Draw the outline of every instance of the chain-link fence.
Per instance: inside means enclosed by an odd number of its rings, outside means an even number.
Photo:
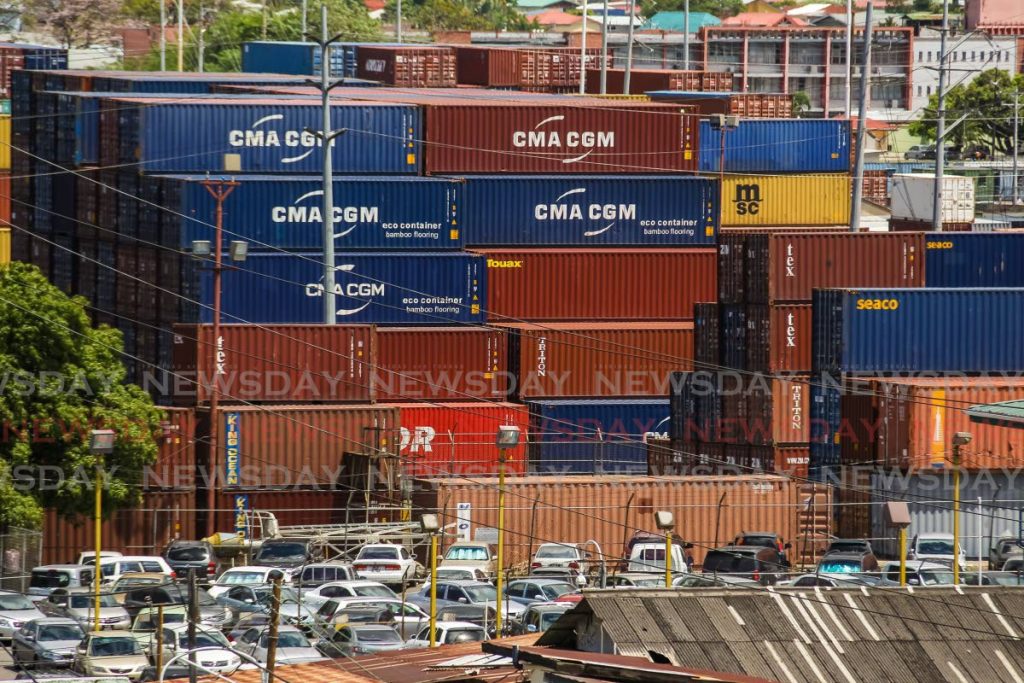
[[[6,533],[0,535],[0,588],[24,593],[28,590],[32,569],[42,564],[42,532],[14,527],[10,527]]]

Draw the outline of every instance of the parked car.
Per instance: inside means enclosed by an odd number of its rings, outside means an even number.
[[[657,574],[650,572],[628,572],[610,575],[606,579],[606,587],[613,588],[634,588],[657,587],[664,586],[664,570],[661,574]]]
[[[341,581],[324,584],[311,590],[303,590],[301,596],[302,602],[316,609],[329,599],[340,598],[397,598],[396,593],[383,584],[376,581],[353,580],[351,581]]]
[[[37,604],[21,594],[13,591],[0,590],[0,639],[9,640],[26,622],[44,616],[43,612],[38,609]]]
[[[351,624],[364,623],[383,624],[394,627],[396,622],[394,613],[386,607],[374,606],[361,606],[357,604],[346,607],[342,609],[331,610],[329,614],[318,613],[318,617],[323,616],[332,626],[339,624]]]
[[[329,563],[314,563],[303,566],[298,574],[293,576],[293,583],[298,588],[313,588],[324,584],[342,581],[350,581],[358,579],[351,564],[327,562]]]
[[[955,555],[961,569],[966,566],[966,555],[961,545],[954,551],[953,535],[944,533],[921,533],[913,537],[908,554],[908,559],[944,564],[948,567],[952,567]]]
[[[259,585],[271,583],[273,576],[281,570],[270,567],[246,566],[240,566],[224,570],[214,583],[206,590],[212,598],[216,598],[221,594],[225,592],[233,586],[240,585]]]
[[[437,607],[437,621],[454,621],[470,623],[483,627],[489,637],[494,637],[496,631],[495,626],[497,612],[495,607],[485,605],[453,603],[448,602]],[[429,620],[424,625],[429,625]]]
[[[487,579],[494,577],[496,570],[496,556],[490,545],[482,542],[464,541],[458,541],[449,546],[440,564],[440,568],[458,568],[479,570],[484,573]]]
[[[270,622],[270,617],[269,613],[263,612],[246,613],[237,620],[226,634],[229,641],[233,643],[237,641],[244,633],[253,628],[265,628]],[[279,617],[278,624],[287,624],[288,620]]]
[[[76,648],[73,664],[73,669],[81,675],[97,677],[123,676],[133,680],[139,679],[144,669],[149,665],[149,661],[142,647],[128,631],[104,631],[87,633],[84,639]]]
[[[96,553],[93,549],[92,551],[83,551],[79,553],[77,560],[77,564],[82,565],[88,564],[90,565],[94,564]],[[100,550],[100,556],[101,560],[111,558],[118,558],[123,557],[123,553],[118,551]]]
[[[132,556],[110,557],[105,558],[101,556],[100,563],[101,582],[105,584],[111,584],[117,581],[122,575],[127,573],[154,572],[163,574],[170,580],[176,578],[174,573],[162,556]],[[84,563],[91,567],[94,563],[94,559],[86,559]]]
[[[761,589],[760,583],[751,579],[739,576],[734,576],[725,574],[715,575],[691,574],[675,578],[672,584],[673,588],[750,588]]]
[[[774,532],[758,531],[753,532],[742,532],[735,537],[733,543],[734,546],[751,546],[768,548],[779,551],[780,555],[786,562],[786,566],[789,566],[787,552],[791,549],[792,545],[784,540],[782,536]]]
[[[912,145],[904,154],[904,159],[909,160],[926,160],[935,159],[934,145]]]
[[[750,545],[740,546],[733,545],[710,550],[705,557],[702,569],[704,574],[728,574],[737,575],[757,581],[763,585],[771,585],[777,582],[781,573],[785,572],[788,565],[785,559],[778,550],[767,547]]]
[[[663,575],[666,569],[666,548],[664,540],[657,543],[640,542],[633,546],[627,567],[627,572],[657,572]],[[688,572],[688,566],[684,553],[684,549],[682,545],[673,544],[671,548],[671,571],[675,574]]]
[[[324,659],[321,653],[311,645],[302,631],[292,625],[280,625],[278,632],[278,640],[275,660],[277,664],[293,664],[302,662],[319,661]],[[267,627],[254,627],[245,632],[236,642],[235,649],[249,655],[262,664],[267,663],[267,652],[269,641],[269,635]]]
[[[457,603],[487,605],[496,608],[497,600],[497,592],[495,587],[489,583],[463,581],[445,582],[439,582],[437,588],[437,598]],[[502,603],[503,615],[507,621],[525,610],[524,604],[506,598]],[[424,597],[429,598],[429,586],[425,591]]]
[[[139,573],[130,573],[124,574],[112,584],[107,591],[112,594],[118,603],[123,605],[127,592],[133,589],[142,587],[151,586],[164,585],[168,583],[168,579],[164,574],[156,572],[141,572]]]
[[[273,592],[274,588],[272,584],[248,585],[235,586],[216,598],[215,602],[223,608],[227,608],[232,614],[226,618],[226,626],[232,625],[244,614],[258,612],[269,612],[273,601]],[[297,593],[290,587],[282,586],[279,613],[289,621],[296,621],[315,612],[317,608],[307,606],[300,603]]]
[[[37,603],[40,610],[48,616],[73,619],[85,629],[92,629],[94,625],[94,617],[95,595],[92,589],[84,587],[77,588],[62,588],[54,590],[46,599]],[[132,621],[128,613],[109,593],[100,593],[99,619],[102,630],[114,629],[118,630],[127,629]]]
[[[1024,571],[1024,556],[1012,556],[1005,561],[1002,566],[1002,571],[1007,572],[1019,572]]]
[[[393,544],[369,544],[362,547],[353,563],[353,568],[359,578],[373,580],[389,585],[405,586],[424,576],[423,566],[413,558],[405,547]]]
[[[841,539],[837,538],[832,540],[825,550],[825,554],[840,552],[852,552],[869,553],[874,554],[870,541],[862,539]]]
[[[511,635],[523,635],[529,633],[537,633],[544,632],[553,624],[567,611],[574,606],[566,603],[538,603],[530,606],[511,624]]]
[[[148,653],[151,637],[156,631],[160,623],[160,608],[147,608],[139,612],[133,619],[130,631]],[[163,626],[169,626],[186,623],[187,619],[187,606],[165,606],[162,611]]]
[[[839,588],[861,586],[891,585],[892,583],[875,574],[862,574],[851,573],[847,574],[804,574],[788,579],[777,582],[778,587],[832,587]]]
[[[194,653],[197,664],[207,670],[222,674],[230,674],[236,671],[242,663],[242,659],[232,649],[231,644],[218,629],[198,625],[195,634],[195,646],[198,651]],[[165,626],[162,631],[162,637],[160,643],[163,661],[167,662],[179,653],[188,653],[190,649],[189,644],[188,625],[183,623]],[[147,649],[154,658],[157,650],[157,641],[154,631]],[[200,648],[218,648],[200,650]]]
[[[73,588],[92,585],[94,574],[91,566],[68,564],[57,564],[37,567],[32,570],[28,592],[29,597],[46,597],[54,590],[58,588]]]
[[[539,546],[531,562],[531,572],[549,568],[565,568],[573,571],[581,575],[586,575],[590,568],[586,551],[580,546],[576,544],[546,543]]]
[[[527,605],[551,601],[565,594],[577,592],[579,588],[575,585],[558,579],[538,578],[531,577],[510,581],[504,588],[504,594],[510,600]]]
[[[1006,560],[1015,555],[1019,555],[1024,556],[1023,540],[1019,538],[1014,534],[1004,534],[997,539],[990,548],[989,555],[989,568],[992,570],[1001,570]]]
[[[39,617],[26,622],[13,634],[11,648],[12,656],[15,663],[35,668],[46,667],[68,667],[74,659],[75,649],[86,635],[80,625],[72,619],[45,617]]]
[[[221,567],[212,545],[206,541],[175,540],[168,545],[163,554],[167,563],[177,576],[184,578],[188,577],[190,571],[194,570],[198,581],[213,581],[220,572]]]
[[[975,573],[968,573],[962,576],[962,583],[967,585],[1008,586],[1024,586],[1024,575],[1016,571],[991,571],[983,573],[980,577]]]
[[[954,585],[953,573],[949,565],[920,561],[907,561],[906,566],[907,585],[922,586]],[[889,581],[899,583],[900,565],[898,561],[884,563],[881,569],[882,576]]]
[[[623,556],[623,560],[620,564],[619,571],[626,571],[629,559],[633,556],[633,550],[637,544],[661,544],[663,547],[665,543],[665,536],[660,534],[655,534],[648,532],[639,530],[634,532],[625,545]],[[692,548],[692,544],[686,543],[677,533],[672,533],[672,540],[673,546],[678,546],[683,549]]]
[[[490,581],[490,577],[484,572],[478,568],[466,567],[442,567],[436,569],[438,580],[466,580],[484,582]]]
[[[290,576],[290,572],[305,564],[319,561],[320,557],[310,542],[291,539],[271,539],[263,542],[253,558],[253,564],[257,566],[271,567],[285,570],[287,575]]]
[[[300,621],[301,625],[309,628],[340,623],[338,615],[349,609],[383,609],[388,611],[391,615],[396,628],[403,637],[408,637],[419,631],[421,627],[429,622],[429,615],[417,606],[409,602],[396,598],[369,597],[332,600],[333,610],[324,610],[322,605],[320,610],[314,613],[305,614]]]
[[[481,626],[466,622],[452,621],[448,622],[438,622],[435,631],[435,646],[471,642],[481,642],[487,640],[487,634]],[[407,642],[408,648],[428,648],[430,644],[430,636],[429,625],[418,633],[416,637]]]
[[[878,567],[878,562],[874,554],[869,552],[851,551],[846,552],[832,551],[824,554],[819,561],[817,567],[817,573],[824,574],[859,573],[876,571]]]
[[[161,606],[186,605],[188,601],[188,587],[178,584],[159,586],[146,586],[129,590],[125,595],[124,606],[128,613],[134,617],[142,610],[148,609],[152,606]],[[203,588],[196,589],[201,624],[223,628],[228,625],[231,616],[230,611],[219,605]]]
[[[316,645],[316,649],[325,656],[333,658],[354,656],[364,654],[373,654],[397,651],[405,648],[406,644],[400,635],[393,627],[382,624],[347,624],[340,627],[332,634],[319,640]]]

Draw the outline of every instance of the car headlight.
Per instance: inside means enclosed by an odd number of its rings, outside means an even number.
[[[69,655],[68,653],[64,653],[57,651],[45,650],[40,652],[40,656],[46,659],[60,659],[68,657]]]
[[[14,626],[11,619],[0,617],[0,627],[7,627],[9,628]]]
[[[108,674],[109,672],[107,668],[95,666],[93,668],[93,672],[96,673]]]

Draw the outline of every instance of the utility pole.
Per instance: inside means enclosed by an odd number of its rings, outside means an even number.
[[[587,39],[588,0],[583,0],[582,30],[581,35],[580,62],[579,95],[583,95],[586,91],[585,83],[586,79],[586,61]]]
[[[303,40],[306,40],[307,30],[308,4],[308,0],[302,0],[301,7],[301,35]]]
[[[853,46],[853,28],[854,16],[852,4],[854,0],[847,0],[846,5],[846,31],[845,36],[846,66],[845,110],[848,119],[852,117],[852,94],[853,58],[852,54]]]
[[[397,0],[396,5],[396,42],[401,43],[403,42],[402,27],[402,0]]]
[[[683,69],[688,71],[690,68],[690,33],[689,0],[684,0],[684,24],[683,49],[684,53],[683,58]]]
[[[279,575],[274,578],[273,587],[273,596],[270,609],[269,620],[267,652],[267,661],[266,666],[268,683],[273,680],[276,662],[276,653],[278,642],[278,624],[280,616],[280,611],[282,576]]]
[[[630,0],[628,14],[628,26],[627,49],[626,62],[623,86],[623,94],[630,94],[630,83],[633,58],[634,34],[635,0]]]
[[[603,20],[602,25],[601,48],[600,79],[600,87],[599,91],[602,95],[607,94],[607,79],[608,57],[608,36],[609,0],[604,0],[603,5]]]
[[[160,59],[160,71],[162,72],[166,71],[166,26],[167,22],[166,13],[166,0],[158,0],[160,7],[160,37],[159,41]]]
[[[184,13],[183,4],[184,0],[177,0],[177,69],[180,73],[184,71]]]
[[[196,626],[199,620],[198,597],[196,582],[196,573],[195,569],[189,569],[188,584],[188,612],[187,635],[189,654],[189,679],[190,683],[196,683],[197,678],[196,659],[195,648],[196,650]]]
[[[861,73],[859,116],[857,132],[855,171],[853,181],[850,218],[850,232],[856,232],[859,228],[863,190],[864,162],[864,149],[866,138],[868,101],[870,94],[870,84],[872,28],[872,15],[873,3],[869,1],[867,5],[864,32],[863,61]]]
[[[945,157],[944,159],[945,118],[947,41],[949,29],[949,0],[943,0],[942,24],[941,28],[939,57],[938,102],[936,129],[936,145],[935,180],[933,195],[932,231],[942,231],[943,186]]]
[[[261,39],[265,41],[267,39],[268,27],[267,0],[262,0],[261,7]]]
[[[1015,207],[1018,203],[1019,199],[1018,182],[1018,153],[1019,119],[1019,91],[1015,90],[1014,95],[1013,143],[1013,158],[1012,181],[1012,202]]]
[[[198,72],[203,74],[204,70],[205,37],[206,19],[202,2],[201,1],[199,9],[199,22],[198,45],[197,51],[198,53]]]

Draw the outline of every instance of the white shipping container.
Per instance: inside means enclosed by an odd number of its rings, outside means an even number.
[[[931,221],[933,213],[933,198],[935,186],[935,175],[923,174],[896,174],[892,176],[891,189],[891,211],[894,218]],[[943,179],[943,200],[941,210],[943,223],[966,223],[973,222],[975,215],[975,199],[974,178],[945,175]]]

